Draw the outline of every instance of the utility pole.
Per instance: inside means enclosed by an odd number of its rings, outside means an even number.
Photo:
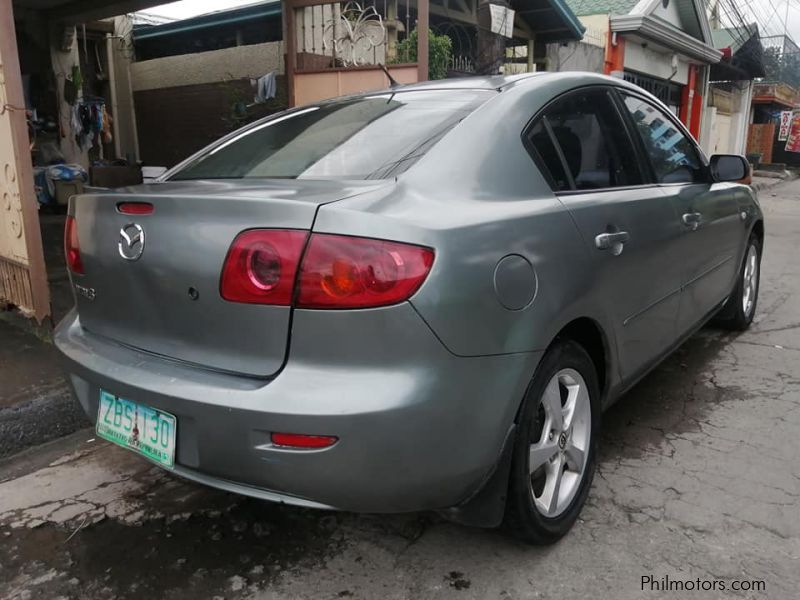
[[[709,3],[709,24],[712,29],[719,29],[720,25],[719,0],[711,0]]]

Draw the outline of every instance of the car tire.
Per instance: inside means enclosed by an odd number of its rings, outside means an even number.
[[[753,320],[756,311],[760,284],[760,268],[762,249],[761,240],[754,234],[749,238],[743,261],[737,279],[736,286],[721,311],[718,320],[722,326],[735,331],[743,331],[749,328]]]
[[[551,544],[563,537],[574,524],[587,498],[594,474],[600,418],[600,393],[593,361],[583,347],[571,340],[557,340],[544,355],[528,388],[520,412],[511,469],[504,526],[509,533],[530,544]]]

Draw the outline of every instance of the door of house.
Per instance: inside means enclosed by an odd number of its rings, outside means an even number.
[[[20,72],[11,2],[0,2],[0,304],[14,304],[24,313],[41,321],[50,315],[49,294],[33,180],[24,98]]]
[[[715,126],[712,132],[713,140],[712,138],[711,154],[727,153],[731,152],[730,136],[731,130],[731,115],[717,112],[715,120]]]

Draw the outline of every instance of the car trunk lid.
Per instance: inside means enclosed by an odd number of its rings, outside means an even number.
[[[71,201],[70,212],[75,218],[85,275],[71,274],[81,323],[86,330],[137,349],[208,368],[267,378],[278,371],[285,358],[290,326],[291,307],[226,302],[220,295],[220,277],[230,244],[241,231],[254,228],[311,229],[318,206],[379,187],[380,183],[303,180],[223,180],[167,182],[117,191],[78,196]],[[154,208],[151,214],[122,214],[117,206],[127,202],[148,203]],[[122,230],[130,238],[142,233],[141,255],[137,257],[138,246],[129,247]]]

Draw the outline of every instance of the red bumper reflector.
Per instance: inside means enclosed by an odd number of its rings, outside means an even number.
[[[283,433],[272,433],[271,436],[272,443],[277,446],[292,448],[307,449],[316,449],[329,447],[335,444],[339,439],[334,436],[326,436]]]
[[[143,202],[124,202],[117,205],[117,209],[121,214],[136,215],[148,215],[154,213],[154,207],[152,204]]]

